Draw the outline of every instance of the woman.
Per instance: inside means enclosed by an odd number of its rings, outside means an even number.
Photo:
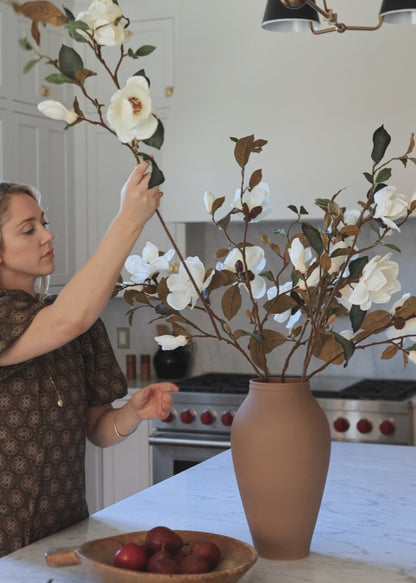
[[[148,164],[142,163],[135,168],[121,191],[120,209],[97,250],[55,298],[36,293],[34,285],[54,272],[53,234],[47,229],[46,218],[32,190],[28,186],[0,183],[0,557],[80,520],[88,516],[85,494],[84,460],[86,436],[97,446],[105,447],[121,441],[136,429],[141,420],[167,416],[172,400],[171,392],[179,389],[169,382],[154,384],[136,392],[121,409],[113,410],[111,403],[127,393],[126,380],[117,363],[104,326],[99,316],[109,299],[125,260],[147,221],[158,207],[161,194],[157,187],[148,189]]]

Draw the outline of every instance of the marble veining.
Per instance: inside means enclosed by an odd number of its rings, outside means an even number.
[[[326,488],[312,543],[311,554],[307,559],[290,562],[259,560],[243,578],[242,583],[351,583],[416,583],[416,448],[411,446],[397,446],[333,442],[331,461]],[[90,579],[81,565],[62,568],[50,568],[45,564],[44,553],[50,548],[64,546],[75,547],[87,540],[135,530],[145,530],[162,523],[172,528],[200,530],[219,533],[251,542],[233,472],[230,452],[225,452],[189,470],[126,499],[95,514],[81,523],[35,543],[0,560],[0,582],[24,583],[90,583]]]

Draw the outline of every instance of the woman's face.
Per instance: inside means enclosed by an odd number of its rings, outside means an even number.
[[[7,213],[7,217],[2,229],[2,237],[3,243],[0,249],[0,286],[4,289],[23,289],[34,294],[34,285],[36,278],[51,274],[55,269],[53,244],[54,236],[47,228],[47,223],[43,212],[35,200],[25,193],[11,195]]]

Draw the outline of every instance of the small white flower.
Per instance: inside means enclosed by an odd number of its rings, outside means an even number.
[[[212,207],[216,197],[215,197],[213,193],[209,191],[206,191],[204,194],[204,203],[207,211],[210,215],[212,212]]]
[[[408,339],[413,342],[416,342],[416,317],[406,321],[403,326],[399,329],[397,329],[393,326],[387,329],[385,333],[388,338],[393,339],[399,336],[412,335]],[[400,308],[411,295],[410,293],[405,293],[399,300],[394,303],[390,310],[390,314],[394,315],[397,309]]]
[[[186,337],[183,335],[176,336],[170,335],[163,335],[155,337],[155,341],[159,344],[162,350],[167,351],[173,350],[181,346],[185,346],[188,342]]]
[[[331,256],[335,251],[349,247],[349,245],[343,241],[339,241],[334,245],[331,244],[330,246],[331,264],[328,272],[332,275],[338,273],[341,267],[345,260],[345,255],[341,255]],[[348,268],[343,273],[344,277],[348,275]]]
[[[107,120],[112,129],[116,132],[118,139],[123,143],[130,142],[134,139],[143,140],[150,138],[156,131],[158,124],[157,118],[152,113],[152,106],[148,83],[144,76],[139,75],[128,78],[125,87],[115,92],[111,98],[110,106],[107,111]]]
[[[383,257],[376,256],[367,263],[364,268],[358,283],[353,283],[346,286],[340,290],[341,295],[340,302],[349,309],[353,305],[359,305],[361,309],[365,311],[371,308],[372,303],[386,303],[391,299],[391,295],[401,290],[401,285],[397,278],[399,270],[397,262],[390,261],[391,252]]]
[[[346,225],[356,225],[360,216],[361,212],[357,209],[348,209],[344,211],[343,216],[343,223]]]
[[[264,182],[261,182],[250,191],[246,190],[241,197],[241,189],[236,190],[233,202],[233,207],[242,211],[242,203],[246,203],[249,210],[251,210],[256,207],[261,207],[262,209],[258,216],[250,220],[253,222],[257,222],[263,219],[271,212],[270,203],[270,192],[268,184]]]
[[[380,219],[388,227],[400,231],[399,227],[393,222],[396,220],[406,215],[408,207],[408,202],[404,194],[397,194],[395,186],[386,186],[377,192],[374,196],[375,205],[374,218]]]
[[[125,269],[130,273],[132,282],[141,283],[150,278],[155,274],[161,272],[167,272],[170,266],[170,262],[175,253],[174,248],[159,256],[159,250],[153,243],[147,242],[143,250],[142,255],[132,255],[127,258],[125,264]]]
[[[259,275],[263,270],[266,264],[266,260],[264,256],[264,251],[261,247],[255,246],[245,248],[245,253],[247,269],[253,275],[253,279],[249,281],[254,299],[258,299],[264,296],[266,292],[266,283],[263,277]],[[243,255],[239,249],[233,249],[226,257],[223,263],[218,263],[216,267],[217,270],[227,270],[236,273],[236,263],[239,262],[243,263]],[[240,285],[246,286],[246,284],[241,283]]]
[[[95,41],[100,45],[107,46],[113,46],[121,44],[127,41],[132,35],[130,31],[126,30],[119,21],[123,14],[119,5],[110,0],[93,0],[87,11],[80,12],[76,19],[87,24]],[[80,33],[86,36],[81,30]]]
[[[78,115],[72,110],[65,109],[67,108],[58,101],[54,100],[46,100],[39,103],[37,107],[39,111],[45,115],[45,116],[55,120],[64,121],[68,124],[72,124],[78,119]]]
[[[275,314],[273,319],[280,324],[286,322],[286,328],[291,330],[301,317],[302,313],[300,309],[296,310],[292,315],[292,309],[289,309],[284,312]],[[292,282],[289,281],[282,285],[279,285],[279,295],[284,293],[292,289]],[[272,285],[267,291],[267,296],[268,300],[275,298],[277,294],[277,287]]]
[[[175,310],[182,310],[189,305],[192,309],[195,305],[199,296],[197,291],[186,270],[181,262],[178,273],[173,274],[168,277],[166,281],[167,286],[170,292],[167,297],[168,304]],[[207,288],[214,274],[214,271],[205,280],[205,268],[199,257],[187,257],[185,262],[200,293]]]
[[[410,362],[416,363],[416,350],[410,350],[408,353],[408,358]]]
[[[311,263],[313,259],[313,255],[312,251],[310,247],[305,248],[301,241],[298,237],[295,237],[292,242],[290,247],[288,250],[290,259],[293,265],[296,270],[302,273],[306,273],[308,267]]]

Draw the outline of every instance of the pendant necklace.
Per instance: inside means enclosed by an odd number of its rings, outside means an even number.
[[[58,407],[62,408],[64,406],[64,402],[59,392],[53,379],[51,375],[49,375],[49,378],[55,390],[57,398],[57,403]]]

